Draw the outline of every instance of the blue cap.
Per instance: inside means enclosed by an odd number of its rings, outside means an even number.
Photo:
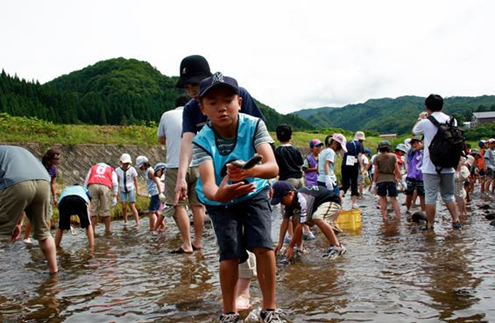
[[[239,94],[239,89],[237,81],[233,78],[226,76],[219,72],[215,72],[212,76],[202,80],[200,83],[200,88],[199,97],[204,97],[207,93],[209,91],[219,86],[224,86],[229,88],[233,90],[237,94]]]
[[[288,182],[284,181],[279,181],[273,185],[273,194],[271,202],[270,201],[271,205],[276,205],[280,203],[283,197],[292,191],[295,191],[293,185]]]

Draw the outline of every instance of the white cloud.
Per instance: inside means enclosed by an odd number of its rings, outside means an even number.
[[[445,96],[493,94],[495,44],[492,40],[495,23],[491,16],[495,8],[493,1],[385,1],[259,1],[239,2],[225,1],[111,1],[21,1],[1,2],[2,17],[0,21],[1,35],[0,68],[28,79],[39,79],[42,83],[101,60],[120,56],[148,61],[166,75],[177,75],[181,58],[191,54],[203,54],[214,71],[219,70],[234,77],[258,99],[283,113],[321,106],[337,106],[364,101],[370,98],[395,97],[402,95],[426,95],[434,91]]]

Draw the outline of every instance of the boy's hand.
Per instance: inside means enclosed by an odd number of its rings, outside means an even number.
[[[277,253],[281,250],[283,243],[278,243],[275,248],[274,250],[275,254],[279,254]]]
[[[254,177],[251,175],[252,173],[253,168],[248,169],[244,169],[235,165],[231,163],[230,163],[228,164],[227,165],[227,175],[229,176],[230,180],[234,182],[238,182],[242,181],[247,178]]]
[[[229,180],[233,180],[227,174],[222,181],[215,195],[214,200],[223,203],[228,202],[237,198],[245,195],[254,191],[255,189],[255,185],[251,183],[246,184],[243,182],[238,182],[233,184],[229,184]]]
[[[285,251],[285,255],[287,259],[287,260],[291,260],[294,256],[294,248],[289,245],[290,246],[287,246]]]

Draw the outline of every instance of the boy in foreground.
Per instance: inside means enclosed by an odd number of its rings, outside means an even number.
[[[277,176],[278,168],[271,146],[272,140],[263,121],[257,118],[239,113],[242,101],[239,95],[239,88],[235,79],[217,73],[201,82],[199,96],[201,112],[208,117],[209,121],[193,140],[194,160],[199,165],[200,179],[196,187],[198,198],[205,204],[214,227],[220,251],[220,280],[223,302],[223,313],[220,318],[220,322],[239,322],[239,317],[236,306],[236,290],[238,278],[238,265],[248,259],[247,249],[256,255],[258,277],[263,299],[262,310],[260,314],[262,322],[281,322],[275,301],[275,279],[276,267],[271,234],[271,214],[268,201],[268,193],[269,187],[267,179]],[[263,157],[263,163],[247,169],[236,166],[232,162],[240,159],[246,161],[253,157],[257,153]]]
[[[308,188],[303,188],[296,191],[290,183],[283,181],[279,181],[273,185],[273,197],[271,201],[272,206],[280,203],[285,206],[285,213],[282,227],[286,230],[290,217],[293,217],[297,224],[291,241],[285,252],[287,259],[292,259],[294,255],[294,247],[296,243],[301,237],[303,224],[316,225],[323,233],[331,245],[323,255],[323,258],[330,259],[334,259],[342,255],[346,252],[345,246],[339,242],[333,230],[328,221],[337,216],[341,208],[341,199],[335,192],[320,186],[315,186]],[[282,246],[284,233],[281,227],[281,237],[279,243],[276,248],[277,252]]]

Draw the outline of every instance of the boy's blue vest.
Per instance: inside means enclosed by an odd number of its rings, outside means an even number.
[[[78,196],[82,198],[88,203],[90,202],[88,195],[88,190],[84,187],[80,185],[74,185],[72,186],[67,186],[62,192],[59,199],[59,203],[64,197],[69,196]]]
[[[212,157],[215,175],[216,186],[220,186],[224,176],[221,175],[221,171],[229,162],[240,159],[246,161],[253,157],[256,152],[254,145],[254,138],[260,119],[255,117],[239,113],[239,118],[237,136],[235,146],[231,153],[226,155],[220,154],[217,146],[215,133],[209,124],[205,125],[194,139],[193,143],[207,153]],[[250,199],[268,186],[268,180],[257,178],[249,178],[245,180],[254,184],[256,188],[255,191],[246,195],[226,203],[222,203],[209,200],[204,194],[202,180],[198,179],[196,190],[198,197],[203,204],[215,206],[236,204],[243,201]]]

